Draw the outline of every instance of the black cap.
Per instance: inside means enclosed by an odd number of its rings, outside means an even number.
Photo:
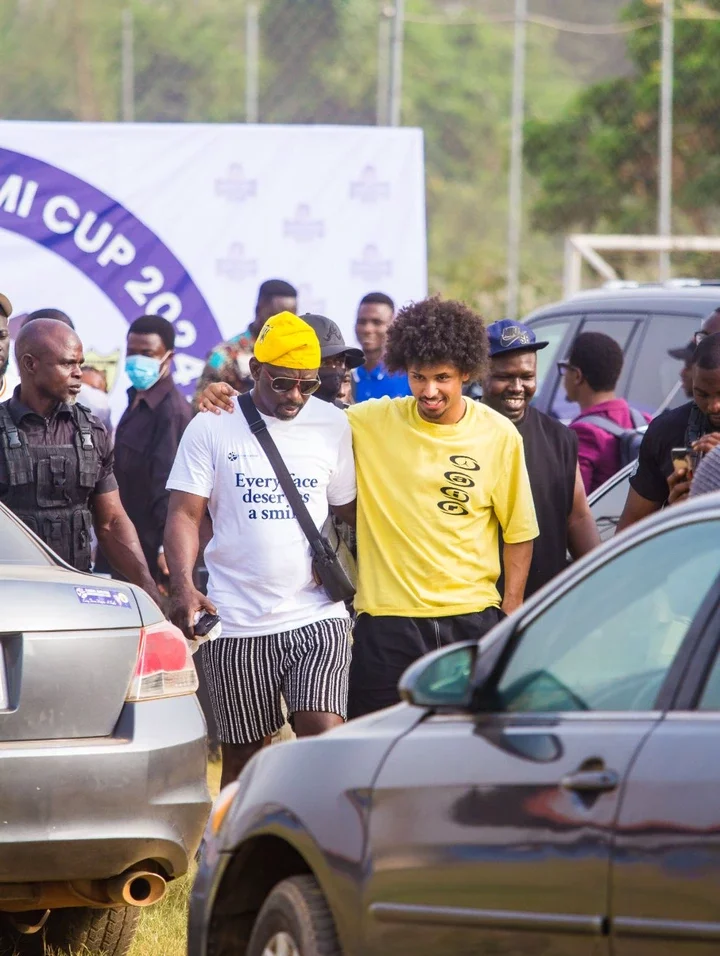
[[[686,346],[678,348],[668,349],[667,354],[672,358],[683,361],[686,365],[690,363],[696,347],[694,341],[690,341]]]
[[[346,345],[341,331],[335,322],[324,316],[307,313],[298,317],[313,328],[318,338],[321,349],[321,358],[327,358],[339,355],[344,355],[348,369],[354,369],[364,364],[365,360],[363,352],[358,348],[350,347]]]

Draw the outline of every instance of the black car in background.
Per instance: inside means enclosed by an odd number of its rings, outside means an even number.
[[[210,821],[190,907],[189,956],[460,956],[466,954],[552,954],[556,956],[708,956],[720,947],[720,493],[665,511],[631,528],[574,564],[478,643],[455,644],[420,659],[403,676],[400,689],[405,702],[322,735],[264,749],[219,797]]]
[[[567,401],[556,363],[565,358],[576,335],[584,331],[602,332],[613,337],[623,349],[626,362],[617,389],[618,396],[626,398],[631,406],[653,415],[661,408],[678,406],[687,400],[678,384],[680,363],[668,355],[668,349],[685,346],[706,317],[720,305],[720,284],[701,284],[693,280],[675,280],[665,285],[644,285],[636,287],[608,287],[581,293],[566,301],[541,308],[522,320],[532,327],[538,337],[550,342],[549,347],[538,352],[538,387],[534,403],[536,407],[567,423],[580,411],[575,404]]]

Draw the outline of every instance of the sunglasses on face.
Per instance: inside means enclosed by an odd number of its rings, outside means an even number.
[[[694,333],[693,338],[693,345],[697,346],[707,337],[708,337],[710,333],[703,330],[699,330]]]
[[[574,368],[568,361],[557,361],[557,367],[560,374],[563,375],[565,374],[567,370]]]
[[[321,383],[318,378],[312,379],[295,379],[283,376],[273,377],[263,367],[263,371],[269,380],[272,390],[278,393],[287,393],[297,387],[302,395],[311,395],[319,388]]]

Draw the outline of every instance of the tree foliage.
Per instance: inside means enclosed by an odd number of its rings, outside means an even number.
[[[527,124],[527,162],[530,170],[538,177],[540,190],[533,209],[533,222],[547,232],[575,230],[633,232],[654,231],[656,223],[660,85],[660,26],[655,24],[628,34],[628,54],[633,67],[632,75],[593,85],[581,92],[560,119],[549,121],[533,120]],[[720,20],[677,20],[675,24],[675,59],[673,169],[673,187],[676,227],[702,234],[713,230],[720,206],[720,120],[716,106],[720,100],[720,76],[714,62],[720,38]],[[623,17],[630,21],[660,12],[654,0],[634,0],[626,6]],[[704,9],[720,14],[720,0],[705,0]],[[677,4],[678,13],[698,11],[699,5]]]
[[[10,119],[121,120],[121,64],[122,10],[132,8],[135,27],[135,118],[139,121],[243,122],[245,115],[245,3],[215,0],[0,0],[0,35],[4,39],[0,68],[0,116]],[[492,315],[500,314],[505,278],[507,182],[513,27],[486,21],[455,26],[432,22],[446,5],[436,0],[406,0],[407,19],[404,56],[403,123],[422,127],[425,135],[431,289],[475,302]],[[260,0],[260,50],[259,105],[261,122],[373,124],[376,120],[378,71],[386,54],[379,43],[379,14],[385,0]],[[583,78],[578,64],[586,58],[587,39],[574,45],[545,28],[528,28],[527,88],[528,112],[539,121],[532,127],[533,155],[543,183],[544,226],[559,227],[564,219],[553,197],[558,188],[568,200],[574,193],[580,213],[587,188],[566,188],[567,164],[574,165],[574,182],[586,177],[591,185],[604,165],[595,153],[600,135],[585,150],[592,164],[580,172],[570,140],[583,145],[587,123],[594,129],[599,122],[577,106],[560,120]],[[557,242],[525,227],[525,304],[554,293],[561,260]],[[532,0],[539,8],[584,16],[593,19],[596,0]],[[603,215],[609,201],[603,188],[593,201]],[[603,147],[608,154],[623,152],[609,133]],[[597,49],[592,59],[593,76],[601,71],[603,57]],[[552,132],[559,121],[569,131],[559,142]],[[607,110],[626,110],[608,92]],[[618,190],[609,173],[604,174],[608,193]],[[614,9],[619,0],[604,0],[604,5]]]

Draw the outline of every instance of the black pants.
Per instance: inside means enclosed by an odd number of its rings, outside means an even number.
[[[360,615],[355,626],[349,680],[348,719],[358,717],[397,703],[399,699],[397,684],[407,667],[426,653],[459,641],[480,639],[504,616],[498,608],[490,607],[480,612],[435,618],[418,618]]]

